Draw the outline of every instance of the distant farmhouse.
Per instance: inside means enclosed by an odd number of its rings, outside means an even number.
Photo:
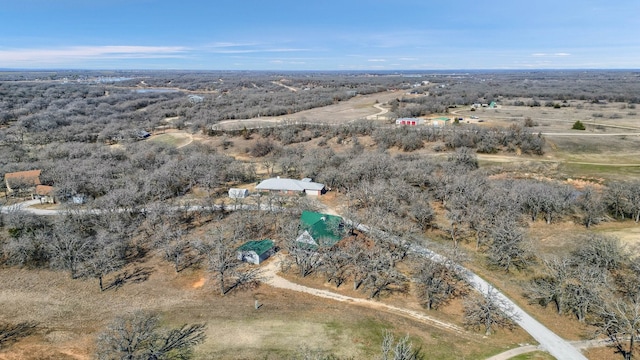
[[[276,177],[264,180],[258,184],[255,188],[258,191],[274,192],[290,194],[296,194],[304,193],[304,194],[317,196],[326,193],[326,188],[324,184],[312,182],[311,179],[307,178],[300,180]]]
[[[439,117],[431,119],[432,122],[432,126],[437,127],[443,127],[447,125],[451,119],[447,117]]]
[[[413,126],[420,125],[424,124],[425,120],[420,118],[399,118],[395,121],[396,125],[408,125]]]
[[[24,171],[8,173],[5,174],[5,183],[7,190],[7,194],[26,192],[35,193],[36,186],[41,184],[40,179],[41,170],[30,170],[28,171]]]
[[[343,233],[344,225],[341,217],[322,213],[307,211],[303,211],[300,220],[303,231],[296,240],[298,242],[308,244],[315,247],[322,245],[331,246],[340,241],[343,237]]]
[[[259,264],[263,261],[270,257],[275,251],[274,244],[273,240],[264,239],[266,240],[253,241],[249,241],[240,246],[237,250],[237,259],[243,261],[255,264]]]

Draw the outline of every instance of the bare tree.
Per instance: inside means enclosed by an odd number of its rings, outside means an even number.
[[[99,334],[97,341],[97,358],[101,360],[123,359],[134,360],[187,359],[192,357],[192,349],[205,340],[205,324],[184,325],[178,328],[167,330],[160,327],[160,319],[158,315],[144,311],[137,311],[130,315],[119,317],[109,324],[106,330]]]
[[[515,327],[515,316],[513,312],[513,308],[508,304],[504,302],[497,296],[497,292],[493,289],[489,288],[486,294],[476,295],[476,294],[466,297],[464,304],[464,323],[466,327],[473,328],[482,329],[487,336],[493,333],[495,328],[505,328],[511,330]]]
[[[103,231],[99,231],[95,239],[96,243],[96,250],[87,261],[86,268],[87,275],[91,276],[98,279],[100,290],[104,292],[103,278],[110,273],[116,271],[126,264],[125,253],[126,249],[124,243],[119,239],[112,238],[110,233]]]
[[[640,340],[640,298],[636,298],[631,301],[618,299],[607,301],[597,307],[595,319],[591,324],[597,327],[596,335],[605,335],[610,342],[610,346],[615,348],[615,352],[621,354],[625,360],[631,360],[640,348],[639,344]]]
[[[424,358],[420,348],[414,349],[408,335],[400,339],[396,340],[391,332],[385,331],[382,344],[381,346],[382,350],[381,360],[419,360]]]
[[[602,271],[602,269],[590,266],[581,266],[575,268],[569,281],[567,281],[564,287],[564,303],[566,307],[566,311],[575,315],[579,322],[585,322],[588,316],[597,305],[601,303],[607,286],[609,282],[607,273]]]
[[[238,243],[226,233],[224,228],[218,227],[213,230],[211,234],[207,235],[197,246],[201,253],[207,257],[208,261],[208,268],[219,287],[222,296],[237,288],[250,285],[259,281],[261,273],[259,269],[246,264],[237,258],[236,250]]]
[[[587,187],[579,198],[578,201],[578,205],[582,213],[582,221],[586,228],[590,228],[592,225],[597,224],[603,219],[605,211],[605,206],[601,195],[596,190],[591,187]]]
[[[406,277],[399,271],[395,267],[396,261],[391,253],[380,248],[370,257],[367,267],[367,273],[362,286],[369,291],[369,298],[377,298],[384,292],[402,292],[406,291],[407,281]]]
[[[323,254],[323,259],[321,267],[321,271],[325,274],[326,279],[329,283],[333,282],[338,288],[349,278],[351,266],[350,255],[345,248],[338,246],[333,246],[325,251]]]
[[[520,269],[525,267],[529,264],[531,256],[525,237],[524,231],[514,222],[509,219],[506,219],[497,223],[492,229],[490,234],[491,240],[488,251],[488,259],[489,263],[502,269],[508,273],[514,267]]]
[[[155,233],[154,246],[161,251],[165,259],[173,263],[175,271],[180,272],[185,266],[186,260],[184,259],[189,258],[190,242],[186,235],[184,230],[180,228],[177,224],[166,223]]]
[[[95,243],[89,238],[83,237],[79,234],[72,232],[57,232],[57,234],[51,241],[50,246],[53,266],[59,268],[69,271],[72,278],[75,279],[80,276],[81,265],[90,258],[95,249]]]
[[[619,240],[614,237],[598,234],[589,234],[585,237],[580,239],[580,244],[572,253],[576,263],[582,265],[605,269],[610,271],[619,269],[628,258],[627,251],[624,250]]]
[[[543,259],[544,270],[543,274],[537,276],[532,279],[531,286],[528,288],[527,295],[532,301],[537,301],[541,306],[546,306],[550,303],[554,304],[558,314],[565,312],[566,290],[567,283],[571,281],[573,273],[572,264],[571,260],[567,257],[560,258],[555,256]]]
[[[417,295],[424,307],[429,310],[436,309],[445,304],[455,297],[463,295],[466,291],[467,287],[463,279],[452,267],[447,264],[438,263],[430,260],[425,260],[418,268],[414,280],[417,290]]]
[[[305,277],[311,274],[315,271],[319,269],[323,261],[322,253],[323,249],[322,245],[318,246],[299,241],[295,238],[285,241],[285,247],[290,257],[293,261],[300,276]]]

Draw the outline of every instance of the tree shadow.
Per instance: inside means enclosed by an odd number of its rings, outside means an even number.
[[[36,322],[24,322],[16,324],[4,323],[0,323],[0,349],[7,345],[17,341],[22,338],[29,336],[35,332],[38,325]]]
[[[152,273],[153,268],[149,267],[137,267],[132,271],[127,270],[122,273],[117,275],[113,281],[107,286],[104,289],[104,291],[111,289],[117,290],[123,286],[128,283],[140,283],[146,281]]]

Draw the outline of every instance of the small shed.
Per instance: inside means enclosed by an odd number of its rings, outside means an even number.
[[[252,263],[257,265],[268,258],[273,254],[275,249],[273,240],[265,239],[263,240],[255,240],[249,241],[240,246],[237,250],[237,259],[246,262]]]
[[[236,199],[243,199],[249,196],[249,192],[248,189],[230,188],[228,192],[228,194],[229,198]]]
[[[87,200],[87,196],[82,194],[78,194],[71,196],[71,202],[74,204],[85,204]]]

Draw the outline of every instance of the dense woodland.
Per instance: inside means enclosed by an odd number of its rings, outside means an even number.
[[[42,182],[54,186],[66,214],[58,216],[35,216],[19,210],[0,215],[0,264],[5,267],[50,268],[68,272],[71,278],[94,278],[101,291],[118,285],[118,272],[137,259],[158,255],[173,265],[177,273],[190,266],[206,269],[223,295],[249,287],[259,279],[259,270],[235,260],[234,248],[248,239],[272,238],[287,255],[289,269],[299,277],[320,276],[336,287],[350,286],[369,298],[379,299],[394,293],[413,293],[428,310],[436,310],[456,298],[465,297],[464,324],[490,334],[498,327],[512,328],[513,324],[492,302],[492,294],[475,295],[453,265],[432,261],[409,251],[410,243],[437,249],[455,262],[465,262],[471,254],[480,256],[483,268],[506,273],[527,270],[532,274],[523,289],[531,303],[552,307],[561,316],[572,316],[611,338],[624,356],[635,353],[623,339],[639,333],[640,307],[640,259],[626,251],[616,239],[595,233],[578,241],[582,245],[559,256],[538,253],[527,236],[527,228],[537,221],[551,225],[568,220],[590,229],[603,221],[640,221],[640,181],[606,183],[605,187],[574,188],[557,179],[535,179],[501,169],[479,167],[476,153],[516,152],[538,157],[545,152],[545,138],[522,124],[504,128],[455,126],[450,129],[428,128],[413,129],[384,126],[363,120],[341,125],[297,124],[234,131],[212,130],[212,125],[222,120],[286,114],[343,101],[351,97],[396,88],[415,90],[424,96],[399,98],[389,104],[395,117],[445,113],[450,107],[495,101],[524,106],[574,99],[640,103],[640,74],[631,72],[568,72],[427,73],[423,74],[186,72],[180,73],[0,73],[0,175],[19,170],[42,169]],[[311,177],[344,197],[343,216],[351,221],[339,230],[347,241],[312,249],[294,241],[299,232],[300,212],[318,207],[306,197],[267,195],[242,200],[244,210],[234,211],[220,202],[227,188],[277,175],[296,178]],[[152,131],[177,115],[181,119],[173,126],[213,138],[256,140],[245,151],[251,161],[237,160],[222,149],[196,143],[183,148],[137,140],[139,130]],[[181,352],[202,341],[200,325],[174,330],[189,341],[164,350]],[[157,315],[137,314],[135,318],[114,320],[113,328],[132,320],[148,325],[145,331],[156,332]],[[158,350],[170,337],[162,332],[148,347]],[[80,207],[64,200],[80,194],[90,199]],[[418,155],[416,151],[428,147],[435,150],[431,156]],[[186,95],[198,94],[205,100],[191,103]],[[116,341],[106,332],[97,342]],[[279,211],[260,211],[265,203]],[[172,90],[165,92],[138,92],[145,89]],[[357,225],[376,225],[368,232]],[[206,235],[195,235],[200,228],[208,228]],[[20,199],[6,197],[3,202],[14,203]],[[294,92],[281,85],[302,89]],[[362,145],[366,137],[373,145]]]

